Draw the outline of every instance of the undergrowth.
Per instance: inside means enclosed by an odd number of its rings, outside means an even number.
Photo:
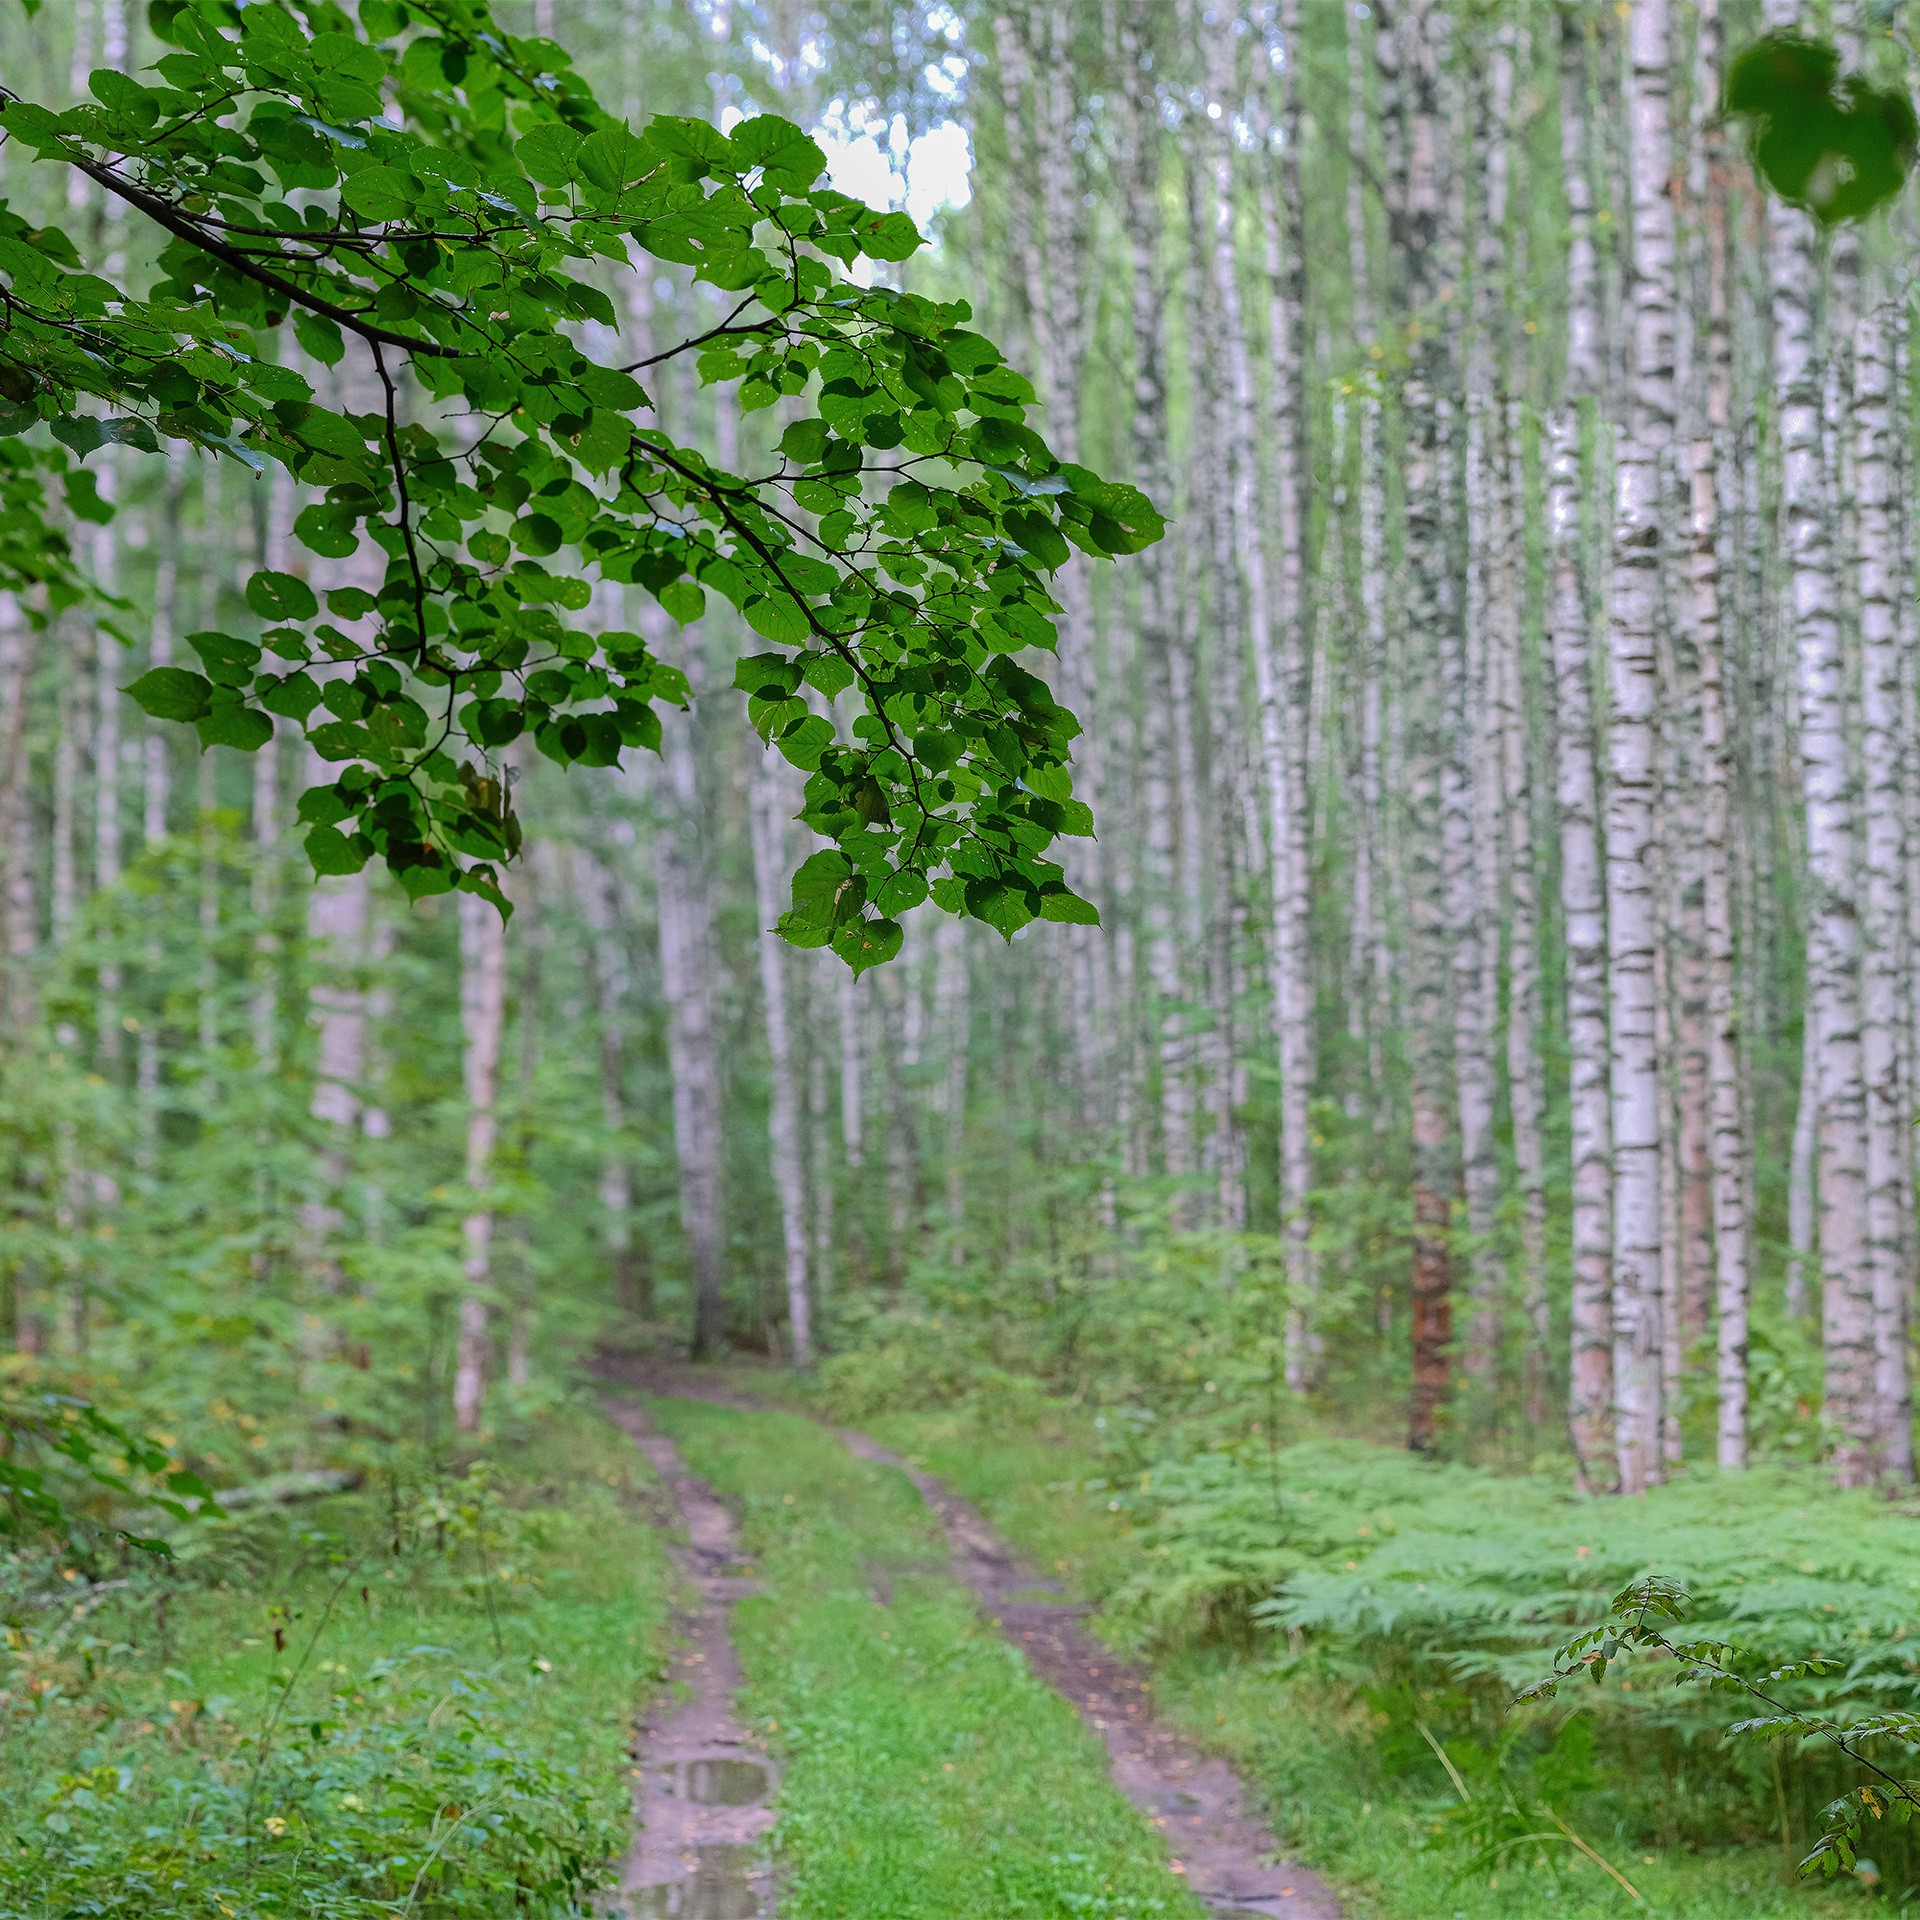
[[[7,1920],[211,1920],[214,1914],[334,1920],[583,1914],[624,1844],[628,1815],[624,1754],[631,1703],[661,1667],[668,1573],[646,1516],[652,1496],[645,1462],[601,1420],[581,1412],[540,1423],[523,1437],[511,1477],[478,1462],[458,1473],[401,1473],[301,1507],[273,1507],[181,1530],[172,1563],[135,1555],[85,1573],[57,1548],[0,1559],[0,1795],[0,1915]]]
[[[1634,1662],[1549,1708],[1512,1708],[1515,1691],[1547,1670],[1554,1647],[1602,1617],[1619,1588],[1656,1571],[1692,1593],[1688,1634],[1736,1643],[1756,1670],[1826,1654],[1835,1666],[1787,1683],[1794,1705],[1839,1721],[1920,1705],[1920,1545],[1911,1511],[1867,1493],[1839,1494],[1814,1467],[1771,1465],[1738,1477],[1699,1471],[1636,1501],[1585,1499],[1558,1473],[1500,1474],[1353,1440],[1306,1437],[1297,1411],[1272,1420],[1264,1394],[1230,1408],[1200,1379],[1191,1413],[1088,1397],[1078,1406],[993,1372],[928,1404],[883,1389],[896,1371],[856,1353],[824,1373],[813,1397],[836,1418],[850,1416],[979,1501],[1019,1546],[1100,1604],[1100,1628],[1119,1645],[1155,1658],[1165,1704],[1204,1738],[1235,1753],[1267,1790],[1281,1831],[1393,1916],[1645,1912],[1554,1824],[1564,1821],[1659,1910],[1705,1916],[1800,1912],[1834,1897],[1794,1884],[1793,1865],[1819,1835],[1824,1804],[1859,1782],[1860,1771],[1811,1740],[1727,1745],[1738,1702],[1670,1688],[1660,1660]],[[1887,1832],[1857,1886],[1920,1902],[1909,1834]]]

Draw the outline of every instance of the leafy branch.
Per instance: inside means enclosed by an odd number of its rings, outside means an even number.
[[[1789,1736],[1824,1742],[1874,1777],[1824,1808],[1825,1832],[1800,1865],[1800,1871],[1832,1874],[1855,1869],[1861,1836],[1869,1821],[1909,1822],[1920,1809],[1920,1782],[1904,1781],[1865,1752],[1865,1743],[1881,1738],[1920,1748],[1920,1713],[1882,1712],[1846,1724],[1796,1708],[1773,1691],[1786,1683],[1832,1672],[1843,1663],[1819,1656],[1783,1664],[1754,1679],[1741,1670],[1739,1650],[1726,1642],[1674,1638],[1665,1624],[1682,1619],[1691,1598],[1678,1583],[1654,1574],[1630,1585],[1612,1599],[1608,1620],[1565,1644],[1556,1654],[1551,1674],[1518,1693],[1518,1703],[1553,1699],[1564,1681],[1584,1675],[1598,1685],[1612,1664],[1631,1654],[1648,1654],[1674,1663],[1673,1684],[1736,1693],[1767,1709],[1764,1714],[1735,1722],[1726,1731],[1727,1738],[1763,1741]]]

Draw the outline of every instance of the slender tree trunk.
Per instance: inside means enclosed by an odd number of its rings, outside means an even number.
[[[1228,326],[1235,415],[1246,424],[1238,438],[1235,481],[1266,795],[1266,833],[1272,904],[1269,962],[1280,1080],[1280,1204],[1289,1298],[1285,1367],[1288,1385],[1298,1392],[1313,1382],[1321,1346],[1314,1319],[1319,1279],[1311,1244],[1313,1164],[1311,1113],[1316,1054],[1307,770],[1308,622],[1304,509],[1306,290],[1299,147],[1302,119],[1295,54],[1303,45],[1297,0],[1281,0],[1278,13],[1283,55],[1277,166],[1271,137],[1259,138],[1256,180],[1267,293],[1266,443],[1278,567],[1271,585],[1256,498],[1262,491],[1254,426],[1257,418],[1233,267],[1231,139],[1224,111],[1216,150],[1215,283]],[[1267,135],[1269,63],[1256,52],[1255,135]]]
[[[366,951],[369,880],[365,871],[350,877],[316,881],[309,897],[307,923],[308,941],[320,949],[322,972],[310,991],[309,1017],[318,1028],[310,1112],[326,1129],[313,1193],[302,1209],[303,1228],[321,1293],[329,1295],[339,1292],[341,1276],[333,1243],[345,1221],[344,1198],[352,1164],[354,1137],[362,1115],[366,1059],[367,1003],[359,978]]]
[[[94,731],[95,889],[104,892],[117,885],[122,875],[123,851],[120,770],[122,649],[108,621],[96,618],[96,707]],[[119,961],[107,958],[97,972],[96,1049],[101,1070],[110,1081],[118,1081],[124,1056],[121,997],[124,983]],[[118,538],[112,525],[95,528],[89,544],[94,577],[103,594],[118,593]],[[104,454],[98,480],[101,498],[111,501],[115,494],[116,468]]]
[[[1724,408],[1710,405],[1707,436],[1694,444],[1691,467],[1692,547],[1690,575],[1693,634],[1698,657],[1702,770],[1702,922],[1708,1059],[1709,1163],[1715,1272],[1718,1461],[1723,1470],[1742,1470],[1747,1463],[1747,1359],[1750,1280],[1746,1199],[1747,1152],[1741,1074],[1734,915],[1731,888],[1730,803],[1733,774],[1721,609],[1717,472],[1720,449],[1715,428],[1723,424]]]
[[[1611,710],[1606,838],[1614,1196],[1614,1383],[1617,1449],[1622,1490],[1634,1493],[1662,1478],[1662,1249],[1660,1191],[1660,1096],[1656,1031],[1655,954],[1659,936],[1654,837],[1659,725],[1658,642],[1667,529],[1660,469],[1673,437],[1675,288],[1672,140],[1669,121],[1670,23],[1666,0],[1634,0],[1628,24],[1632,287],[1629,414],[1616,459],[1617,498],[1609,633]]]
[[[459,901],[464,1086],[467,1106],[465,1172],[470,1207],[462,1222],[463,1262],[453,1399],[457,1430],[468,1434],[479,1427],[491,1346],[489,1335],[495,1214],[491,1199],[498,1132],[498,1083],[506,993],[506,926],[493,906],[473,894],[461,893]]]
[[[691,1351],[695,1359],[717,1358],[723,1346],[721,1171],[721,1085],[712,991],[710,913],[707,871],[699,839],[700,802],[690,720],[671,716],[663,749],[663,813],[655,840],[662,978],[668,1013],[668,1056],[672,1081],[681,1214],[695,1296]]]
[[[1569,406],[1553,415],[1547,459],[1552,578],[1551,633],[1555,677],[1561,896],[1565,932],[1571,1174],[1572,1278],[1568,1425],[1581,1477],[1595,1491],[1614,1486],[1612,1307],[1612,1127],[1609,1094],[1606,901],[1599,845],[1598,783],[1593,731],[1591,630],[1582,576],[1581,478],[1578,419]]]
[[[1827,1379],[1825,1413],[1840,1483],[1853,1485],[1872,1475],[1875,1459],[1873,1278],[1867,1226],[1866,1105],[1862,1056],[1859,924],[1855,900],[1858,848],[1848,740],[1846,666],[1836,596],[1818,359],[1805,281],[1792,280],[1811,260],[1795,229],[1807,216],[1775,204],[1776,231],[1772,259],[1775,329],[1775,373],[1782,441],[1781,491],[1800,714],[1801,779],[1806,818],[1808,903],[1806,1017],[1811,1038],[1813,1148]]]
[[[780,896],[786,873],[784,828],[794,803],[783,791],[782,762],[769,748],[750,774],[751,837],[759,928],[758,945],[763,1015],[770,1058],[769,1145],[774,1185],[781,1213],[791,1363],[802,1370],[813,1361],[808,1240],[802,1152],[799,1092],[788,1003],[785,943],[774,929],[781,910]]]
[[[615,1301],[624,1313],[650,1312],[651,1302],[641,1296],[640,1269],[633,1242],[633,1196],[626,1135],[626,1002],[631,974],[617,922],[612,883],[595,854],[581,847],[574,852],[573,873],[577,905],[589,935],[587,955],[596,1010],[602,1124],[604,1136],[598,1191],[602,1212],[602,1234]]]
[[[1522,1378],[1524,1411],[1536,1429],[1548,1421],[1551,1336],[1547,1284],[1547,1214],[1544,1141],[1545,1083],[1538,1033],[1540,1014],[1537,881],[1534,852],[1533,775],[1520,644],[1520,604],[1524,556],[1517,551],[1524,473],[1519,457],[1521,413],[1516,402],[1509,410],[1512,453],[1505,589],[1512,597],[1512,617],[1502,629],[1504,784],[1510,911],[1507,1057],[1514,1154],[1520,1201],[1521,1300],[1528,1330]]]
[[[971,1015],[970,971],[965,922],[944,916],[936,929],[936,1004],[945,1027],[944,1104],[945,1135],[944,1146],[945,1197],[950,1259],[959,1266],[965,1259],[966,1127],[970,1055]]]
[[[1450,237],[1438,151],[1444,127],[1439,98],[1449,57],[1447,17],[1434,0],[1420,0],[1401,12],[1392,68],[1382,65],[1398,103],[1389,130],[1404,132],[1394,144],[1405,156],[1398,253],[1408,305],[1424,319],[1402,389],[1405,477],[1406,625],[1421,642],[1408,667],[1418,677],[1405,693],[1408,909],[1411,977],[1408,1047],[1414,1217],[1411,1289],[1413,1368],[1408,1444],[1420,1452],[1435,1446],[1451,1391],[1452,1197],[1456,1174],[1448,972],[1452,953],[1439,831],[1443,762],[1451,749],[1433,656],[1447,647],[1447,631],[1460,616],[1452,597],[1447,446],[1440,412],[1453,380],[1449,335],[1425,309],[1437,297]]]
[[[1861,688],[1865,879],[1863,892],[1862,1065],[1866,1091],[1866,1231],[1874,1326],[1874,1391],[1878,1472],[1903,1483],[1913,1476],[1905,1255],[1912,1228],[1913,1171],[1907,1094],[1902,1075],[1906,914],[1898,607],[1899,527],[1892,344],[1887,310],[1877,307],[1863,314],[1856,326],[1853,369]]]
[[[37,1011],[30,973],[40,931],[28,812],[30,769],[25,743],[25,725],[41,630],[24,619],[13,595],[0,592],[0,864],[0,924],[5,928],[0,950],[5,960],[4,1031],[17,1041],[35,1022]]]
[[[867,1191],[865,1173],[865,1016],[870,990],[865,980],[836,960],[832,962],[834,969],[835,1003],[839,1041],[840,1117],[843,1158],[849,1177],[848,1261],[856,1274],[863,1274],[866,1266]]]

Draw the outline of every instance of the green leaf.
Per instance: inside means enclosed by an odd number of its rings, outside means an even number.
[[[1067,564],[1071,550],[1050,516],[1037,508],[1014,509],[1003,516],[1003,522],[1009,534],[1024,550],[1050,570]]]
[[[859,920],[836,934],[832,942],[834,952],[851,967],[856,976],[895,957],[902,945],[903,929],[890,919]]]
[[[861,250],[872,259],[894,262],[907,260],[925,242],[913,220],[903,212],[892,212],[884,215],[874,215],[861,222],[858,229]]]
[[[296,308],[292,316],[296,337],[301,348],[314,360],[330,368],[337,365],[344,355],[344,342],[339,327],[331,320],[301,308]]]
[[[351,840],[330,824],[313,827],[305,837],[304,846],[310,864],[317,875],[348,875],[359,872],[366,864],[368,853],[362,850],[356,839]]]
[[[689,579],[680,579],[668,583],[657,591],[656,598],[664,610],[683,627],[702,617],[705,611],[705,593],[699,584]]]
[[[354,722],[334,721],[310,729],[307,738],[313,749],[322,759],[333,761],[373,757],[376,751],[372,733],[365,727]]]
[[[212,690],[211,683],[202,676],[189,670],[171,667],[163,667],[151,670],[123,689],[150,716],[157,719],[180,722],[195,722],[208,711]]]
[[[865,879],[854,871],[845,854],[831,847],[813,854],[798,870],[792,879],[793,921],[800,926],[831,929],[859,912],[866,899]]]
[[[798,647],[808,639],[810,628],[806,616],[790,597],[782,594],[760,596],[750,599],[742,609],[747,624],[759,635],[780,644]]]
[[[291,574],[261,569],[251,576],[246,586],[246,599],[250,608],[263,619],[278,621],[311,619],[319,612],[318,600],[306,582]]]
[[[605,194],[617,194],[648,172],[656,159],[651,149],[622,125],[599,130],[582,141],[571,156],[572,175]]]
[[[1745,50],[1728,67],[1723,97],[1728,115],[1748,119],[1751,152],[1757,170],[1780,197],[1810,209],[1825,226],[1860,219],[1900,192],[1920,146],[1920,123],[1904,91],[1878,88],[1859,75],[1840,75],[1838,55],[1831,46],[1795,33],[1773,33]]]
[[[853,668],[837,653],[823,651],[808,654],[804,657],[803,676],[806,682],[831,700],[852,685],[856,678]]]
[[[419,189],[409,176],[392,167],[376,166],[350,175],[341,187],[341,200],[348,208],[368,221],[384,224],[401,220],[419,197]]]
[[[740,122],[732,131],[729,142],[743,165],[760,167],[767,182],[793,194],[803,192],[827,169],[826,156],[816,143],[791,122],[774,115],[763,115]]]
[[[261,656],[261,649],[254,644],[215,632],[197,632],[187,636],[187,643],[201,659],[209,678],[219,687],[238,689],[249,685]]]
[[[785,655],[761,654],[741,659],[736,665],[733,686],[759,700],[783,700],[793,695],[800,683],[801,676],[799,663]]]
[[[1097,926],[1101,924],[1097,908],[1091,903],[1063,889],[1057,892],[1042,892],[1039,917],[1051,922]]]
[[[115,516],[115,506],[98,495],[96,476],[86,468],[74,468],[63,477],[63,489],[69,510],[78,518],[99,525],[109,524]]]
[[[303,724],[320,698],[319,685],[304,671],[296,671],[278,679],[267,678],[260,683],[257,696],[262,707],[270,712]]]
[[[203,747],[225,746],[248,752],[256,751],[273,737],[273,725],[268,716],[256,709],[238,704],[215,704],[195,723]]]
[[[914,757],[924,767],[933,772],[943,771],[956,763],[964,752],[966,741],[951,733],[943,731],[929,731],[915,735],[913,742]]]
[[[542,185],[563,187],[572,182],[574,157],[583,143],[580,135],[561,125],[548,123],[536,127],[516,144],[514,152],[526,174]]]

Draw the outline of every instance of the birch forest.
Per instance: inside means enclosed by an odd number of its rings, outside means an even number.
[[[866,1425],[1095,1605],[1182,1731],[1236,1765],[1303,1866],[1230,1911],[1833,1914],[1920,1881],[1920,1853],[1891,1828],[1901,1710],[1915,1705],[1912,1381],[1920,1118],[1920,394],[1911,192],[1844,203],[1865,161],[1783,197],[1755,159],[1766,117],[1728,85],[1755,43],[1815,50],[1844,117],[1912,86],[1908,10],[1867,0],[499,0],[516,57],[564,51],[616,123],[679,115],[728,133],[777,115],[814,138],[832,186],[926,237],[845,269],[853,288],[966,305],[1057,471],[994,469],[1047,517],[1081,482],[1133,488],[1165,519],[1111,545],[1016,535],[1052,571],[1007,698],[1072,739],[1028,784],[1061,881],[903,883],[853,953],[815,769],[835,740],[881,739],[769,654],[752,607],[600,571],[561,623],[653,661],[657,743],[561,752],[514,727],[468,778],[476,814],[506,822],[496,890],[423,891],[310,804],[342,756],[285,719],[213,746],[127,689],[275,644],[273,621],[373,605],[396,552],[327,531],[339,498],[279,457],[199,426],[75,434],[8,371],[21,259],[58,228],[80,274],[148,286],[191,237],[143,223],[99,168],[53,164],[18,103],[114,102],[185,42],[181,8],[80,0],[0,13],[0,505],[14,526],[42,483],[73,588],[0,591],[0,1723],[35,1811],[0,1914],[614,1912],[585,1863],[619,1855],[625,1800],[586,1839],[511,1840],[458,1808],[550,1793],[550,1764],[616,1779],[614,1724],[679,1628],[648,1480],[595,1397],[609,1379],[744,1517],[789,1612],[739,1626],[746,1735],[788,1755],[765,1878],[702,1905],[630,1862],[618,1912],[1040,1915],[1226,1911],[1161,1839],[1104,1837],[1104,1762],[1077,1785],[1001,1699],[1009,1759],[954,1803],[1016,1857],[1022,1807],[1079,1824],[1033,1839],[1033,1884],[932,1840],[921,1905],[876,1836],[908,1813],[836,1784],[814,1713],[964,1720],[839,1679],[776,1527],[850,1527],[876,1498],[795,1412]],[[480,1673],[569,1674],[572,1739],[498,1694],[533,1756],[453,1785],[433,1736],[405,1750],[448,1807],[357,1836],[290,1728],[325,1631],[375,1646],[381,1577]],[[646,371],[641,427],[757,477],[805,444],[806,381],[737,386],[728,291],[699,260],[583,248],[563,329],[591,357]],[[1644,1713],[1616,1680],[1600,1706],[1514,1711],[1556,1646],[1612,1618],[1618,1645],[1560,1653],[1786,1679],[1770,1745],[1722,1748],[1719,1695]],[[146,1818],[114,1741],[227,1780],[228,1862],[170,1880],[125,1835]],[[393,373],[377,342],[256,326],[257,357],[373,422],[434,419],[445,391]],[[119,1656],[46,1625],[63,1580],[198,1706],[100,1703]],[[266,1732],[221,1732],[215,1644],[292,1664]],[[283,1835],[379,1857],[335,1907],[262,1876]],[[623,1553],[648,1568],[637,1626],[577,1618],[568,1569]],[[911,472],[894,421],[870,435],[864,475]],[[914,734],[925,781],[954,765],[960,734]],[[441,16],[373,0],[394,39]]]

